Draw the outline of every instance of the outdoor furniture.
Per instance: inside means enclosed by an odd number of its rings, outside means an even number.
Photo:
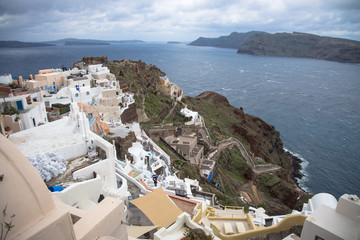
[[[235,233],[233,230],[231,223],[224,223],[223,225],[224,229],[224,233],[227,235],[230,235]]]
[[[246,231],[246,230],[244,226],[241,222],[237,222],[235,223],[238,234],[239,233],[241,233]]]

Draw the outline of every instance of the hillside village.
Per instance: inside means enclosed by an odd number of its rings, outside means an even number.
[[[259,156],[239,139],[233,137],[214,143],[213,128],[199,112],[189,107],[182,90],[165,75],[157,77],[159,84],[148,83],[146,92],[135,82],[122,81],[129,73],[117,71],[116,64],[136,64],[128,59],[107,65],[85,58],[70,69],[44,69],[26,79],[21,76],[14,81],[11,75],[0,76],[0,98],[1,156],[0,189],[2,193],[0,202],[3,213],[1,225],[6,227],[6,239],[120,239],[268,239],[330,239],[359,239],[360,199],[354,195],[344,194],[339,200],[327,193],[319,193],[313,196],[297,210],[278,215],[269,214],[261,205],[261,200],[255,185],[250,186],[252,191],[240,191],[236,201],[241,202],[241,206],[226,206],[211,189],[235,188],[222,180],[227,180],[219,161],[229,148],[236,148],[244,161],[249,175],[275,174],[285,167]],[[183,171],[185,163],[198,173],[199,179],[192,178]],[[158,108],[154,99],[158,96],[151,89],[168,98],[160,99],[159,104],[165,104],[167,111]],[[212,187],[204,190],[203,183]],[[298,198],[304,195],[299,189]]]

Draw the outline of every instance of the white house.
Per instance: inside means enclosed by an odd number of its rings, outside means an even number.
[[[4,99],[0,99],[0,110],[3,111],[6,103],[9,107],[9,105],[18,111],[20,113],[16,114],[16,121],[19,126],[20,130],[23,130],[39,126],[40,123],[48,122],[47,115],[44,102],[40,101],[41,97],[40,92],[36,92],[38,93],[19,95],[20,96],[9,97]]]
[[[101,64],[97,64],[95,65],[90,65],[87,67],[88,73],[89,73],[96,79],[102,79],[109,78],[107,79],[111,80],[109,76],[113,74],[110,74],[110,70],[106,67],[105,67]]]
[[[332,240],[355,240],[360,239],[360,199],[355,195],[344,194],[340,198],[338,202],[334,207],[332,203],[328,204],[324,204],[317,206],[315,211],[306,219],[301,235],[301,239]]]
[[[126,199],[129,194],[127,190],[127,182],[123,179],[117,179],[115,171],[115,147],[104,139],[90,131],[89,122],[84,113],[80,111],[77,103],[71,103],[71,109],[69,117],[65,118],[46,124],[35,129],[29,129],[12,135],[8,138],[22,151],[25,156],[31,156],[35,165],[41,176],[43,171],[48,171],[52,174],[51,162],[62,158],[48,158],[49,163],[44,163],[44,153],[52,153],[63,156],[67,162],[76,159],[81,159],[78,161],[86,161],[91,154],[98,149],[105,153],[105,158],[91,165],[74,172],[73,177],[81,182],[71,183],[69,187],[56,195],[68,205],[78,204],[78,208],[87,210],[97,205],[97,200],[100,194],[117,198]],[[41,160],[41,164],[37,164],[36,159]],[[94,179],[94,171],[98,177]],[[43,166],[48,164],[48,168]],[[47,173],[42,175],[48,176]]]
[[[11,74],[8,74],[4,75],[0,75],[0,83],[4,84],[8,84],[13,83],[12,76]]]

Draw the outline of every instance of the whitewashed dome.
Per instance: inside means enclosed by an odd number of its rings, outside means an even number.
[[[335,209],[337,205],[337,201],[335,197],[332,195],[328,193],[320,193],[315,195],[309,200],[312,210],[313,211],[314,211],[322,205],[325,205],[331,208]]]

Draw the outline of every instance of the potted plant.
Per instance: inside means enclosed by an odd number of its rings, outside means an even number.
[[[188,229],[187,227],[184,231],[184,238],[183,236],[182,240],[213,240],[213,236],[211,235],[206,235],[206,234],[203,230],[198,228],[194,229]]]

